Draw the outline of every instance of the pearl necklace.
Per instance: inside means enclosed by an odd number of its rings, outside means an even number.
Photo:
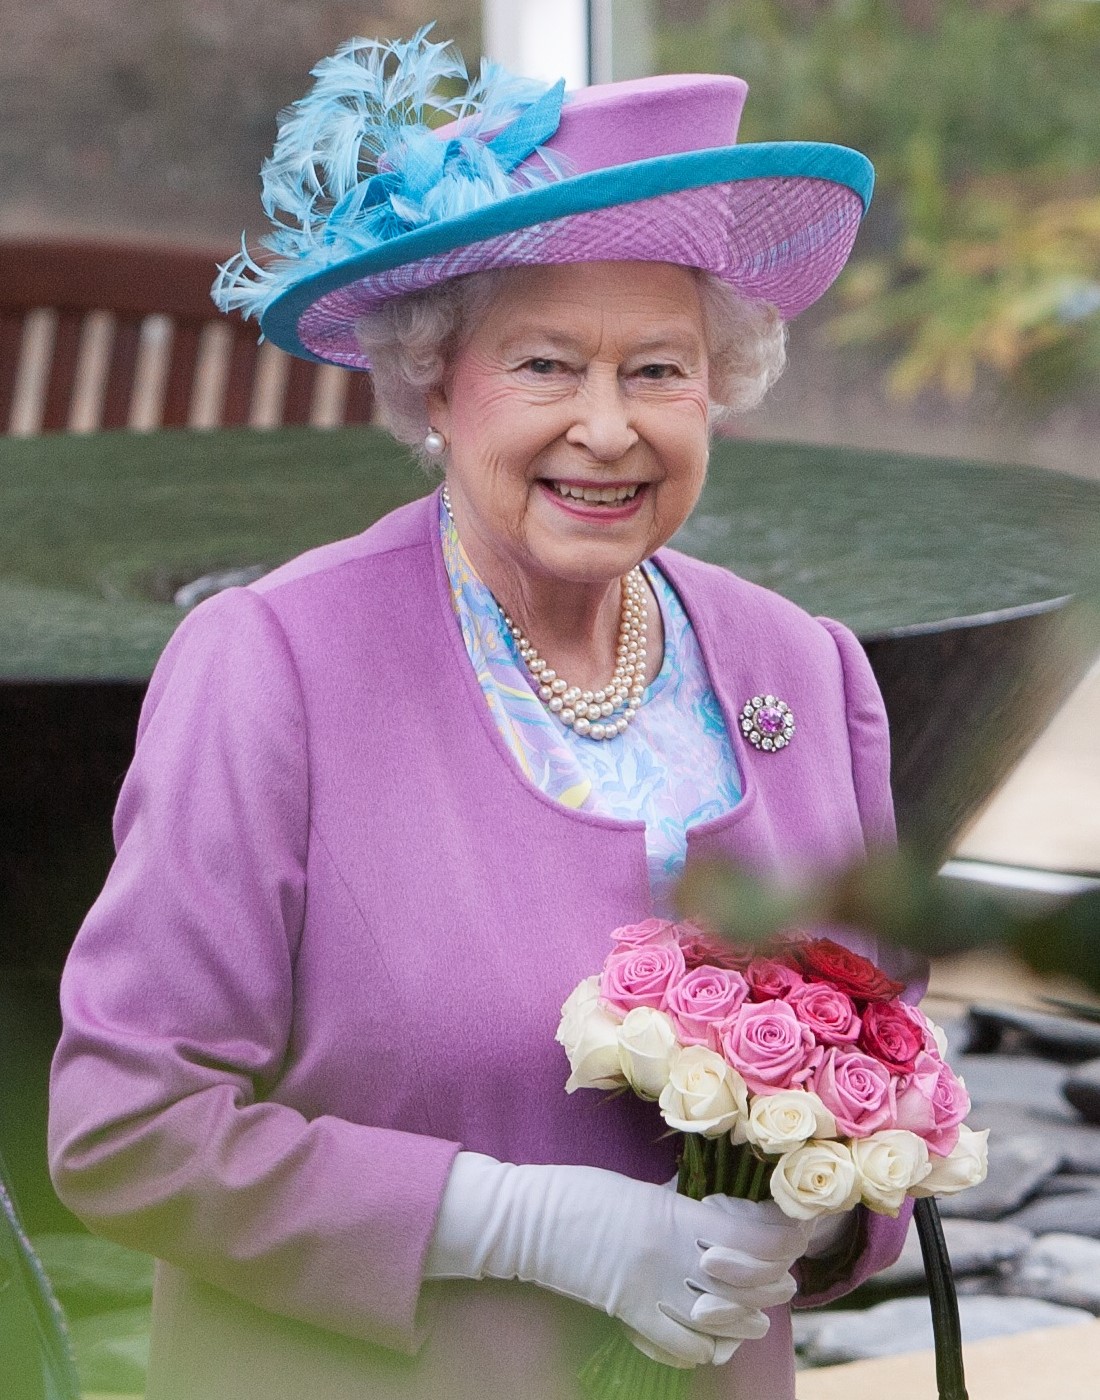
[[[647,619],[647,587],[640,567],[636,566],[623,578],[616,665],[611,679],[604,688],[593,691],[571,685],[546,663],[514,620],[501,608],[502,617],[529,672],[538,684],[538,695],[549,711],[576,734],[594,740],[608,740],[624,732],[637,713],[645,691]],[[454,517],[447,485],[442,490],[443,503],[452,522]]]

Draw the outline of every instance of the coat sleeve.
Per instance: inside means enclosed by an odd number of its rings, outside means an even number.
[[[869,850],[896,842],[896,827],[890,781],[891,753],[887,717],[877,682],[866,654],[855,635],[847,628],[831,619],[818,619],[833,638],[841,661],[853,783],[865,839]]]
[[[896,842],[896,829],[890,783],[890,745],[887,718],[879,689],[865,652],[851,630],[832,620],[819,619],[835,642],[841,661],[854,790],[868,852]],[[797,1268],[799,1292],[794,1305],[801,1307],[817,1306],[844,1295],[893,1262],[902,1249],[912,1213],[912,1201],[907,1201],[896,1219],[858,1207],[854,1214],[854,1229],[843,1252],[817,1260],[804,1259]],[[906,983],[905,1001],[916,1002],[928,983],[925,964],[898,949],[873,946],[858,949]]]
[[[421,1340],[416,1318],[422,1266],[457,1144],[326,1116],[311,1118],[267,1098],[293,1048],[295,955],[307,894],[305,877],[310,827],[306,718],[292,656],[272,611],[259,593],[233,589],[197,609],[177,630],[153,677],[140,722],[134,761],[123,786],[115,818],[116,861],[75,942],[62,981],[63,1032],[52,1070],[50,1129],[51,1168],[58,1195],[95,1232],[148,1251],[253,1304],[343,1334],[411,1353]]]

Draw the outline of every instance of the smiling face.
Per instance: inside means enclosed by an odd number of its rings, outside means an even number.
[[[448,438],[448,483],[465,548],[477,570],[501,597],[543,583],[608,585],[664,544],[690,515],[704,483],[708,453],[708,363],[703,318],[695,276],[669,263],[607,262],[514,269],[503,275],[487,312],[453,358],[445,386],[428,397],[429,421]]]

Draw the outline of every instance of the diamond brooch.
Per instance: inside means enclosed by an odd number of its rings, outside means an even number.
[[[792,740],[795,730],[795,718],[788,705],[773,695],[753,696],[742,708],[740,724],[742,731],[749,743],[761,751],[772,752],[785,748]]]

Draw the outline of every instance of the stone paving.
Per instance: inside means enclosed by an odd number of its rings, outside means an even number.
[[[947,1023],[950,1061],[966,1082],[973,1103],[969,1123],[991,1129],[988,1179],[979,1186],[941,1202],[944,1230],[958,1286],[963,1334],[968,1347],[985,1339],[1056,1328],[1093,1327],[1100,1306],[1100,1021],[986,1002]],[[840,1307],[796,1316],[795,1335],[801,1366],[825,1366],[931,1348],[933,1339],[920,1250],[914,1228],[898,1262]]]
[[[1000,1337],[976,1342],[966,1347],[966,1384],[970,1400],[1097,1400],[1097,1362],[1100,1357],[1100,1319],[1085,1326],[1030,1331],[1013,1337]],[[925,1351],[803,1371],[798,1378],[798,1400],[935,1400],[937,1392],[933,1353]]]

